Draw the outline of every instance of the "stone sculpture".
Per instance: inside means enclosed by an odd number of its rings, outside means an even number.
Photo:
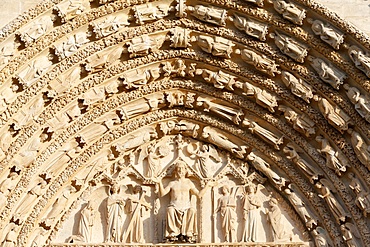
[[[348,176],[351,180],[349,184],[349,187],[353,190],[356,195],[356,204],[363,212],[364,217],[368,217],[367,216],[370,212],[370,194],[364,187],[361,183],[359,179],[352,173],[349,173]]]
[[[287,240],[292,238],[284,231],[284,226],[281,221],[281,211],[278,205],[278,203],[277,199],[273,198],[272,197],[269,201],[269,208],[270,209],[266,210],[267,219],[270,225],[272,232],[273,240],[274,242]]]
[[[230,58],[233,51],[233,47],[236,45],[233,42],[227,39],[220,37],[208,36],[204,35],[200,35],[198,36],[197,37],[197,43],[200,48],[205,52],[212,54],[214,56],[228,58]]]
[[[10,60],[14,55],[14,54],[16,51],[16,45],[13,43],[6,43],[2,48],[1,46],[0,53],[0,69],[2,69]]]
[[[236,236],[236,220],[237,216],[236,211],[236,201],[232,194],[230,192],[230,188],[226,185],[221,188],[222,194],[222,195],[218,200],[218,204],[217,208],[214,213],[216,213],[220,212],[222,225],[222,228],[224,236],[224,241],[233,243],[237,241]]]
[[[102,21],[96,22],[92,24],[93,31],[95,35],[95,37],[99,39],[100,38],[105,37],[114,33],[115,33],[122,27],[129,25],[128,18],[129,17],[124,15],[122,16],[109,16]]]
[[[120,186],[117,184],[113,184],[111,188],[110,187],[111,193],[107,199],[107,217],[106,242],[121,242],[123,229],[122,228],[123,220],[122,222],[122,217],[124,213],[124,207],[125,203],[121,195],[119,194],[120,190]]]
[[[154,21],[166,17],[172,9],[171,9],[169,5],[165,4],[155,4],[154,7],[152,3],[144,3],[146,4],[136,5],[133,7],[134,17],[136,19],[136,23],[141,25],[149,21]]]
[[[348,84],[344,84],[344,88],[348,91],[346,93],[352,104],[354,104],[355,108],[355,109],[366,121],[370,122],[370,103],[369,98],[365,95],[361,94],[360,90],[359,89],[355,87],[350,87]]]
[[[158,135],[154,127],[146,127],[139,132],[131,135],[127,138],[123,144],[117,143],[119,144],[115,144],[115,149],[116,147],[117,151],[122,152],[122,153],[134,148],[138,147],[152,140],[152,138],[156,138]]]
[[[55,53],[58,57],[59,61],[60,61],[70,56],[77,51],[80,47],[89,42],[89,40],[86,33],[81,32],[73,35],[68,38],[68,40],[61,43],[55,46]]]
[[[341,176],[343,172],[346,172],[347,168],[345,167],[350,167],[350,163],[346,157],[340,150],[335,150],[337,149],[333,148],[329,141],[329,140],[320,135],[315,138],[315,140],[322,145],[319,151],[325,155],[326,159],[326,165],[331,169],[339,176]]]
[[[202,137],[204,138],[213,144],[219,147],[227,150],[235,154],[238,158],[243,158],[247,148],[245,145],[240,145],[235,143],[229,138],[221,132],[214,128],[207,126],[203,128]]]
[[[322,97],[315,95],[314,100],[318,102],[318,106],[320,111],[330,124],[336,128],[336,129],[342,133],[348,129],[348,125],[353,124],[353,123],[350,117],[341,109],[336,105],[331,103],[326,99]]]
[[[144,200],[145,192],[140,185],[136,185],[133,190],[133,194],[127,199],[126,204],[127,213],[131,215],[129,224],[127,228],[123,238],[123,242],[132,243],[144,243],[144,232],[142,215],[144,210],[152,209],[151,205]]]
[[[368,167],[370,167],[370,147],[365,141],[363,137],[357,132],[352,129],[348,129],[348,132],[351,136],[351,143],[357,157],[360,161],[363,164]]]
[[[17,233],[20,227],[17,225],[13,223],[9,223],[11,224],[7,227],[8,232],[5,234],[5,237],[1,245],[1,247],[14,247],[18,246],[18,242],[17,237],[18,239],[18,233]]]
[[[305,58],[308,54],[308,48],[303,44],[298,42],[294,39],[288,36],[283,34],[276,31],[275,34],[271,34],[270,36],[274,39],[276,45],[280,50],[281,52],[290,57],[294,60],[298,62],[303,63]]]
[[[317,72],[319,76],[322,80],[330,85],[334,88],[338,90],[340,85],[342,85],[347,77],[347,75],[342,71],[338,69],[331,64],[319,58],[311,57],[313,56],[308,56],[308,60],[310,63],[313,69]]]
[[[17,95],[17,91],[19,90],[19,86],[15,84],[13,84],[8,87],[5,88],[0,94],[0,111],[4,111],[8,106],[9,105],[16,99]]]
[[[256,103],[261,106],[268,109],[271,113],[276,112],[274,108],[278,106],[278,102],[280,99],[277,95],[273,94],[266,90],[247,82],[246,82],[237,87],[239,87],[243,90],[243,94],[247,96],[254,96]]]
[[[306,16],[306,10],[297,6],[295,4],[287,2],[284,0],[268,0],[268,2],[272,3],[274,7],[274,9],[286,19],[296,24],[301,25],[303,24],[303,21]]]
[[[178,27],[177,27],[170,30],[170,38],[169,38],[171,43],[170,46],[174,48],[186,48],[192,45],[191,44],[192,39],[190,33],[191,35],[191,30],[189,29]]]
[[[86,4],[88,7],[89,3],[88,0],[68,0],[57,5],[55,8],[58,13],[58,15],[61,19],[62,22],[67,22],[67,21],[72,19],[79,15],[81,15],[86,9]]]
[[[111,47],[107,49],[104,53],[104,54],[97,53],[93,55],[86,60],[85,66],[85,70],[88,72],[92,73],[96,73],[110,66],[120,58],[124,49],[121,45]]]
[[[279,144],[280,146],[283,142],[283,135],[279,133],[279,134],[274,133],[269,130],[268,129],[261,126],[256,122],[250,119],[244,118],[242,125],[246,127],[250,130],[252,134],[255,134],[265,141],[273,145],[275,149],[279,150],[280,149]]]
[[[229,120],[238,125],[241,121],[241,117],[245,114],[244,113],[241,108],[236,108],[227,104],[224,102],[217,102],[220,101],[213,97],[210,97],[206,95],[199,95],[197,99],[196,104],[197,106],[202,107],[204,111],[208,112],[212,112],[220,116]]]
[[[201,75],[205,81],[213,84],[215,88],[221,89],[226,88],[227,90],[234,91],[234,86],[237,87],[240,82],[236,82],[237,78],[231,75],[220,70],[216,72],[206,69],[197,69],[195,73],[197,75]]]
[[[151,111],[155,111],[161,108],[165,102],[165,99],[163,93],[158,93],[160,94],[155,94],[146,96],[142,98],[128,103],[121,108],[120,111],[122,121],[124,121],[135,117],[141,114]]]
[[[39,38],[47,32],[53,28],[53,23],[51,17],[47,15],[44,16],[32,22],[32,24],[25,27],[24,30],[19,33],[20,38],[24,43],[26,47],[30,45]]]
[[[282,71],[281,76],[281,78],[284,84],[290,89],[293,94],[303,99],[304,100],[308,103],[310,103],[310,99],[314,98],[313,97],[313,90],[312,86],[300,78],[295,77],[294,75],[286,71]]]
[[[19,82],[23,87],[23,88],[27,88],[31,86],[33,84],[46,73],[49,68],[52,64],[48,57],[44,56],[42,56],[28,63],[26,68],[24,69],[15,76]]]
[[[260,191],[263,187],[261,184],[256,185],[251,183],[244,187],[245,191],[242,196],[243,206],[243,221],[244,219],[243,233],[241,241],[244,242],[257,242],[257,234],[259,230],[257,226],[257,223],[259,219],[262,202],[259,195]]]
[[[227,10],[224,9],[211,6],[210,7],[202,5],[197,5],[195,6],[189,6],[188,5],[187,10],[189,10],[193,16],[202,21],[203,21],[220,26],[226,26],[227,14]]]
[[[303,220],[305,222],[306,226],[308,229],[312,229],[315,226],[317,226],[317,220],[308,212],[305,204],[301,199],[293,190],[289,189],[285,189],[284,191],[289,200],[291,201],[293,205],[297,212]]]
[[[264,1],[262,0],[244,0],[245,2],[249,2],[254,4],[258,6],[259,7],[263,7],[264,5]]]
[[[257,54],[257,53],[251,50],[245,49],[241,50],[241,51],[237,49],[235,52],[236,54],[240,54],[243,61],[249,64],[254,66],[257,70],[261,71],[273,77],[275,76],[275,73],[280,74],[280,72],[278,69],[278,65],[272,60],[268,58],[264,55]]]
[[[347,212],[338,201],[335,197],[332,192],[328,187],[329,186],[328,181],[325,181],[325,179],[322,179],[314,185],[318,189],[319,195],[317,195],[325,200],[329,208],[338,222],[345,222],[346,218],[350,216]],[[322,184],[325,182],[327,185]]]
[[[320,20],[316,20],[308,19],[308,23],[312,24],[311,28],[312,30],[315,34],[320,36],[321,40],[333,47],[334,49],[339,50],[340,46],[344,41],[344,33],[341,32],[335,28],[331,26],[331,25]]]
[[[266,36],[268,33],[268,25],[264,23],[255,20],[251,18],[244,17],[237,14],[234,14],[233,21],[234,25],[240,30],[244,31],[245,33],[262,41],[266,41]]]
[[[179,240],[183,240],[187,242],[194,243],[196,242],[198,233],[197,224],[197,213],[195,208],[191,205],[190,198],[191,193],[201,199],[207,187],[207,186],[200,191],[198,190],[190,179],[186,178],[187,172],[187,166],[185,162],[178,160],[175,165],[175,180],[172,181],[164,188],[162,181],[158,181],[160,196],[164,196],[170,193],[170,202],[167,208],[167,220],[165,237],[170,242],[174,242]]]
[[[204,178],[208,178],[212,177],[211,171],[209,167],[210,166],[209,161],[210,163],[211,158],[217,162],[218,162],[222,161],[218,153],[217,149],[215,149],[213,145],[209,144],[201,144],[198,150],[192,154],[193,158],[194,156],[196,160],[195,166],[196,168]]]
[[[362,238],[361,237],[360,233],[359,233],[354,224],[348,222],[346,223],[341,225],[341,227],[340,227],[343,234],[343,238],[345,241],[348,247],[356,247],[360,246],[358,242],[358,239]]]
[[[317,227],[316,229],[312,230],[312,233],[314,237],[315,243],[317,247],[329,247],[328,240],[327,242],[328,237],[326,231],[321,227]]]
[[[361,49],[356,46],[352,45],[348,50],[348,53],[351,59],[354,63],[356,67],[365,73],[368,78],[370,78],[370,53],[362,51]]]
[[[288,143],[283,149],[284,153],[285,153],[287,158],[292,161],[305,173],[305,175],[309,177],[311,183],[314,184],[317,179],[318,181],[319,176],[323,176],[322,172],[320,171],[305,160],[300,156],[294,147],[292,143]]]
[[[5,205],[7,201],[7,197],[11,191],[13,191],[16,185],[18,174],[15,172],[10,172],[10,173],[5,180],[4,179],[2,183],[0,183],[0,211],[4,205],[5,207]]]
[[[254,168],[261,172],[266,176],[267,176],[269,180],[273,183],[280,189],[284,186],[286,182],[285,178],[284,178],[280,176],[271,168],[270,164],[263,159],[254,151],[253,151],[248,154],[247,159],[250,161]]]
[[[92,205],[92,201],[89,201],[81,211],[81,215],[79,223],[79,233],[83,238],[85,243],[91,243],[91,239],[93,234],[93,228],[95,221],[95,210]]]
[[[165,40],[165,38],[166,37],[157,35],[157,36],[142,35],[134,38],[129,42],[127,44],[128,47],[127,50],[129,54],[130,58],[149,55],[149,53],[158,51],[159,49],[163,44]]]
[[[121,79],[122,83],[126,89],[135,89],[141,86],[146,84],[151,81],[155,80],[160,77],[160,73],[159,69],[147,69],[145,70],[138,69],[126,72],[121,76],[120,77],[120,81]]]
[[[284,105],[280,105],[278,109],[283,112],[284,112],[284,116],[287,121],[288,122],[293,125],[293,128],[299,132],[303,133],[306,137],[310,137],[310,136],[315,134],[316,133],[315,126],[315,122],[314,122],[305,114],[299,114],[289,107],[288,107]]]

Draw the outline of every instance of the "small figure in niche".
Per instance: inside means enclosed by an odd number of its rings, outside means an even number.
[[[230,188],[226,185],[221,188],[222,194],[222,195],[218,200],[218,206],[216,210],[215,209],[215,214],[219,212],[220,212],[222,224],[222,228],[224,233],[224,241],[233,243],[236,242],[236,217],[237,219],[236,210],[236,203],[235,199],[231,193],[230,192]]]

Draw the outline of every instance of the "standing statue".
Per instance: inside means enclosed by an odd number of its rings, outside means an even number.
[[[350,167],[350,164],[348,160],[344,154],[339,150],[334,149],[331,145],[329,141],[325,138],[320,135],[315,138],[315,140],[319,143],[321,143],[321,148],[318,150],[325,155],[327,167],[333,170],[339,176],[343,175],[341,173],[346,171],[346,167]]]
[[[352,46],[348,49],[348,53],[351,59],[354,63],[356,67],[365,73],[368,78],[370,78],[370,53],[362,51],[361,49],[356,46]]]
[[[312,30],[315,34],[320,36],[321,40],[333,47],[334,49],[339,50],[340,46],[344,41],[344,33],[341,32],[334,28],[330,25],[325,23],[320,20],[315,20],[309,19],[308,22],[313,25],[311,27]]]
[[[194,6],[188,6],[187,9],[192,13],[190,14],[200,20],[220,26],[226,26],[226,20],[228,16],[227,14],[227,10],[225,9],[213,7],[209,7],[202,5],[198,5]]]
[[[350,116],[349,116],[340,108],[335,104],[330,103],[329,101],[322,97],[316,96],[315,94],[314,99],[318,103],[318,107],[320,111],[330,124],[342,133],[348,129],[348,125],[353,123]]]
[[[133,190],[133,195],[130,196],[126,202],[127,213],[131,215],[131,218],[129,224],[122,240],[127,243],[144,243],[143,219],[142,218],[143,210],[147,210],[152,208],[150,204],[144,201],[145,192],[140,185],[136,185]]]
[[[187,172],[187,166],[185,162],[178,160],[175,165],[174,174],[175,172],[175,180],[172,181],[164,188],[162,181],[158,181],[160,195],[163,196],[170,194],[170,202],[167,208],[167,220],[165,237],[170,242],[174,242],[180,240],[195,244],[198,232],[197,229],[197,222],[196,209],[191,204],[191,194],[201,198],[205,192],[205,191],[208,186],[199,191],[198,190],[190,179],[186,178]]]
[[[93,233],[92,229],[94,224],[95,214],[94,208],[92,207],[92,203],[90,200],[81,211],[81,215],[79,225],[79,235],[83,238],[85,243],[91,243],[92,233]]]
[[[274,77],[276,72],[278,74],[282,73],[278,70],[278,66],[275,62],[264,55],[260,55],[252,50],[246,49],[240,50],[239,49],[235,50],[235,54],[240,54],[242,60],[248,64],[253,65],[256,69],[273,77]]]
[[[215,213],[220,212],[222,224],[222,228],[224,233],[224,241],[227,242],[234,243],[237,241],[236,236],[236,222],[237,218],[236,211],[236,202],[235,198],[231,195],[229,187],[225,185],[221,188],[222,192],[222,196],[218,199],[218,206],[216,210],[215,209]]]
[[[196,161],[195,162],[195,168],[198,170],[202,177],[207,178],[208,178],[212,177],[211,170],[209,166],[212,165],[208,162],[210,162],[211,158],[217,162],[221,162],[221,159],[216,148],[213,145],[209,144],[201,144],[199,148],[200,149],[195,152],[197,153],[193,153],[191,157],[195,157]]]
[[[308,56],[308,60],[310,63],[312,67],[323,81],[329,84],[334,88],[338,90],[339,90],[339,86],[343,84],[345,79],[347,78],[347,75],[342,71],[335,67],[330,63],[328,63],[321,59],[310,56]]]
[[[121,242],[122,234],[122,226],[123,224],[122,217],[124,210],[124,202],[120,194],[119,195],[120,187],[118,184],[114,184],[111,188],[112,194],[108,197],[107,202],[107,221],[106,242]]]
[[[349,179],[351,179],[349,186],[354,192],[356,195],[356,204],[363,212],[364,217],[367,217],[368,214],[370,214],[370,194],[362,185],[359,179],[355,177],[356,176],[352,173],[349,173],[348,175]]]
[[[294,60],[298,62],[303,63],[305,58],[308,54],[308,50],[307,46],[303,44],[298,42],[294,39],[286,35],[284,35],[278,32],[274,33],[276,34],[270,34],[270,37],[274,39],[276,45],[280,50],[281,52],[290,57]]]
[[[351,136],[351,143],[355,153],[360,162],[369,168],[370,168],[370,147],[366,142],[364,138],[357,132],[352,129],[349,129],[348,132]]]
[[[284,230],[284,224],[282,224],[281,220],[281,216],[282,216],[280,208],[279,208],[277,199],[273,198],[271,198],[269,202],[269,207],[270,207],[267,211],[266,209],[267,220],[269,223],[271,227],[274,242],[290,239],[290,241],[292,237],[287,234]]]
[[[303,24],[303,21],[306,16],[306,10],[297,6],[297,5],[290,3],[289,3],[284,0],[268,0],[268,2],[273,3],[274,9],[286,19],[296,24],[301,25]]]
[[[314,237],[315,242],[316,246],[317,247],[329,247],[329,245],[327,241],[328,237],[325,230],[321,227],[317,227],[316,229],[312,230],[312,234]]]
[[[293,94],[301,98],[308,103],[310,103],[310,99],[314,98],[313,94],[313,90],[312,86],[300,78],[295,77],[294,75],[286,71],[282,71],[281,78],[284,84],[290,89]]]
[[[218,36],[199,35],[197,38],[197,43],[200,48],[205,52],[212,54],[214,56],[228,58],[230,58],[233,51],[233,48],[235,45],[232,41]]]
[[[240,30],[244,31],[245,33],[262,41],[266,41],[266,36],[268,32],[268,25],[264,23],[255,20],[251,18],[244,17],[237,14],[234,14],[233,21],[234,25]]]
[[[351,87],[347,84],[344,84],[344,89],[348,90],[347,91],[346,93],[351,103],[355,105],[355,109],[360,115],[362,117],[367,121],[370,122],[370,101],[367,95],[361,94],[360,90],[359,89],[355,87]]]
[[[284,116],[287,121],[288,122],[293,125],[293,128],[298,131],[302,133],[307,137],[311,137],[310,136],[315,134],[316,133],[315,126],[315,122],[310,119],[308,115],[301,113],[299,114],[289,107],[288,107],[284,105],[280,105],[278,109],[283,112],[284,112]]]
[[[278,106],[278,102],[280,99],[278,96],[266,90],[247,82],[238,84],[238,88],[241,88],[243,91],[243,95],[252,96],[254,96],[256,103],[261,106],[268,109],[271,113],[276,112],[274,108]]]
[[[243,202],[243,213],[244,225],[242,238],[241,242],[257,242],[257,238],[258,230],[257,226],[260,215],[260,207],[262,206],[262,202],[260,198],[260,189],[264,187],[260,184],[257,186],[252,183],[245,186],[245,192],[242,196]]]

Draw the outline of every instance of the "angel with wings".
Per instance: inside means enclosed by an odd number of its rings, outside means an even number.
[[[208,178],[212,176],[209,166],[209,162],[210,158],[211,158],[217,162],[221,162],[221,159],[216,148],[212,145],[208,144],[202,144],[194,155],[196,159],[195,166],[196,168],[204,178]]]

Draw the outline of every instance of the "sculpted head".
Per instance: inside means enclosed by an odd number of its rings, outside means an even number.
[[[230,190],[229,186],[225,185],[223,186],[222,186],[221,190],[223,195],[224,195],[228,194]]]
[[[188,171],[187,168],[186,163],[182,161],[177,161],[175,169],[175,176],[178,178],[182,178],[186,177]]]

